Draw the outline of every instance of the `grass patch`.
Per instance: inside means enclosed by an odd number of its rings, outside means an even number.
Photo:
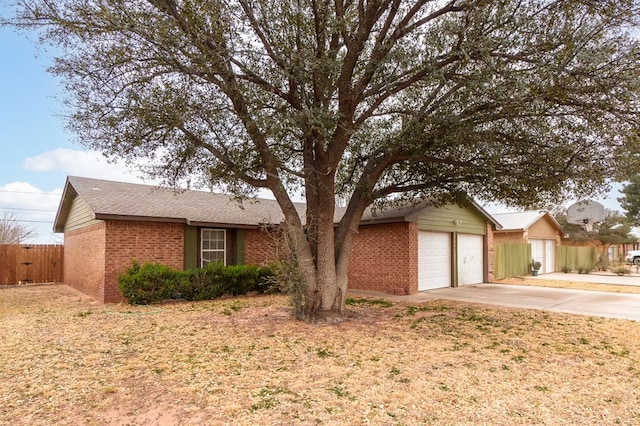
[[[382,299],[355,298],[347,297],[344,303],[348,306],[370,306],[389,307],[394,306],[392,302]]]

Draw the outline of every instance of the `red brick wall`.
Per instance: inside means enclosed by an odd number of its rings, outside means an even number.
[[[65,233],[64,238],[64,283],[100,301],[104,300],[105,254],[105,222],[97,224]]]
[[[526,239],[523,231],[494,231],[494,241],[497,243],[525,243]]]
[[[349,288],[382,291],[392,291],[396,289],[402,289],[408,294],[413,294],[417,292],[417,233],[416,223],[398,223],[360,226],[358,232],[354,237],[349,266]]]
[[[105,243],[106,249],[104,302],[108,303],[122,301],[122,296],[117,285],[117,275],[123,272],[130,266],[132,259],[136,259],[140,263],[149,262],[158,263],[182,270],[184,263],[184,225],[176,223],[140,222],[130,221],[107,221],[106,226],[106,239]]]
[[[182,270],[184,263],[184,232],[182,224],[166,223],[115,221],[107,221],[65,233],[64,282],[103,303],[119,302],[123,299],[117,285],[117,275],[125,271],[131,265],[131,260],[135,259],[141,263],[148,262],[160,263]]]
[[[244,264],[265,265],[273,261],[278,257],[276,239],[275,241],[276,236],[271,232],[260,229],[249,229],[245,231]]]
[[[494,282],[494,235],[493,226],[488,222],[486,226],[487,230],[485,238],[486,250],[486,256],[485,256],[487,267],[486,265],[486,270],[485,282]]]

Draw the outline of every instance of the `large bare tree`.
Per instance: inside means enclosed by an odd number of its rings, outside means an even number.
[[[283,228],[289,236],[307,286],[306,308],[312,314],[339,313],[343,310],[351,243],[364,210],[375,202],[428,197],[439,202],[459,201],[463,195],[515,205],[555,202],[603,190],[622,171],[636,170],[638,139],[631,131],[638,122],[639,44],[633,34],[638,28],[639,7],[636,0],[128,0],[18,0],[17,13],[11,24],[42,31],[42,41],[57,44],[62,53],[51,70],[64,79],[69,96],[70,124],[82,143],[111,157],[155,160],[147,171],[172,186],[188,180],[204,185],[214,183],[235,194],[251,194],[257,189],[270,189],[285,214]],[[291,199],[296,191],[303,193],[307,203],[306,217],[299,217]],[[347,200],[346,213],[334,227],[335,197]]]
[[[16,215],[9,213],[4,213],[0,221],[0,244],[20,244],[25,242],[29,239],[35,237],[35,232],[20,222]]]

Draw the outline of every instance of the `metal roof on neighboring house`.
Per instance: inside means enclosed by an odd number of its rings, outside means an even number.
[[[516,212],[493,214],[492,215],[502,226],[501,231],[517,231],[526,230],[536,222],[546,216],[564,235],[564,232],[558,222],[546,211],[525,211],[523,212]]]

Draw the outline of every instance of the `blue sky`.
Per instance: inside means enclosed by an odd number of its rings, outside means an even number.
[[[49,53],[37,45],[37,37],[33,35],[18,34],[13,29],[0,27],[0,128],[0,144],[2,151],[0,158],[0,218],[9,213],[36,233],[32,243],[63,243],[62,234],[54,234],[51,230],[67,175],[72,175],[133,182],[143,182],[121,165],[108,164],[99,153],[89,151],[76,142],[74,136],[65,131],[64,126],[61,85],[57,79],[46,71],[51,62]],[[11,10],[3,5],[0,9],[0,17],[11,17]]]
[[[13,29],[0,27],[0,129],[0,144],[2,151],[0,158],[0,219],[5,214],[11,214],[36,233],[35,237],[29,242],[48,244],[63,242],[62,234],[53,234],[52,228],[66,176],[71,175],[131,182],[144,182],[121,165],[108,163],[96,152],[89,151],[74,140],[74,135],[67,133],[64,128],[61,84],[57,79],[46,71],[52,60],[46,50],[38,47],[36,35],[16,34]],[[620,193],[615,188],[607,199],[599,199],[608,209],[621,210],[616,200]],[[5,6],[0,6],[0,17],[11,17],[11,10]],[[505,210],[494,206],[485,206],[492,213]]]

